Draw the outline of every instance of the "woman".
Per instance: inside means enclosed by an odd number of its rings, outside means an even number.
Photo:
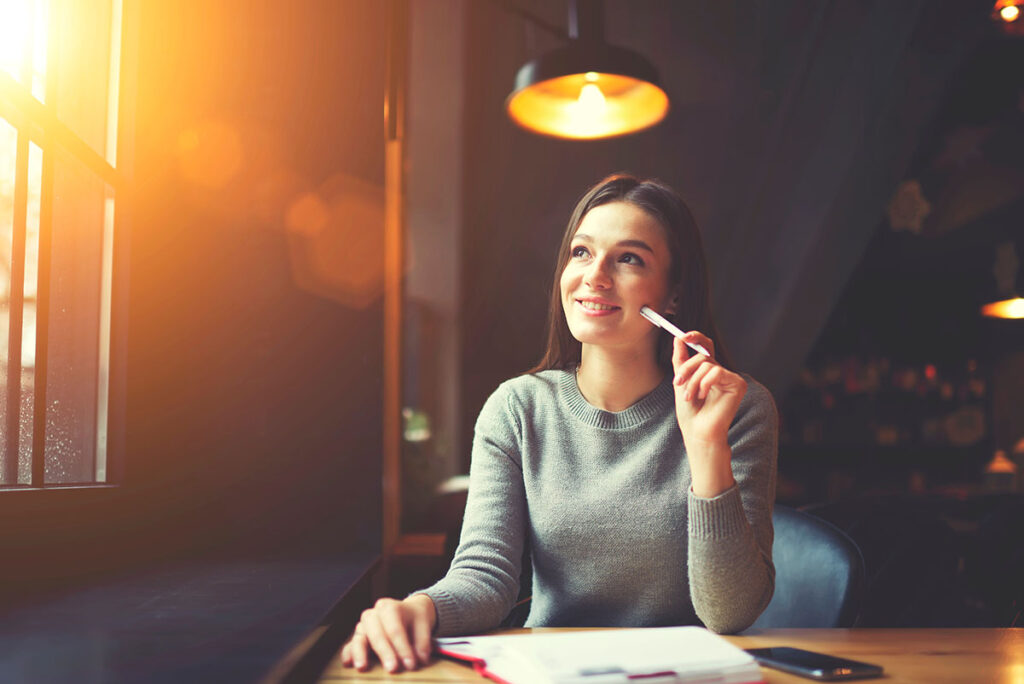
[[[365,669],[374,652],[387,670],[412,669],[430,660],[431,636],[478,633],[498,626],[516,602],[524,549],[532,560],[532,598],[527,626],[648,626],[701,623],[721,633],[748,628],[769,602],[774,586],[771,515],[776,473],[777,417],[772,397],[760,384],[727,368],[710,311],[708,277],[700,236],[686,204],[663,183],[620,174],[608,177],[589,190],[575,208],[562,241],[550,303],[548,348],[542,362],[529,373],[503,383],[486,402],[476,423],[468,499],[459,547],[447,576],[434,585],[403,600],[382,599],[365,612],[341,655],[345,665]],[[652,326],[639,312],[646,305],[671,318],[688,334],[679,340]],[[702,344],[712,355],[692,354],[684,342]]]

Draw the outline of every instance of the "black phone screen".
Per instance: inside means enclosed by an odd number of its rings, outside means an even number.
[[[789,647],[746,649],[760,664],[820,680],[836,680],[875,677],[882,675],[882,668],[876,665]]]

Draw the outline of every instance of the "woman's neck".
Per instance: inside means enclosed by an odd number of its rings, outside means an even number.
[[[615,412],[625,410],[655,389],[664,377],[665,373],[658,365],[652,353],[638,353],[634,350],[625,352],[584,345],[582,352],[582,360],[577,373],[577,381],[581,394],[592,406],[606,411]]]

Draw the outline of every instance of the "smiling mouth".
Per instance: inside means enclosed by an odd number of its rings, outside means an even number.
[[[610,305],[602,304],[596,302],[581,300],[576,301],[585,309],[596,311],[611,311],[620,308],[620,307]]]

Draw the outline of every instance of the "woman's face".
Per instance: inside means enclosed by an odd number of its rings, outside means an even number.
[[[571,242],[569,259],[559,280],[564,313],[571,333],[581,343],[617,348],[636,349],[644,344],[654,351],[658,330],[640,315],[640,308],[646,304],[661,313],[673,312],[669,289],[670,253],[662,226],[657,220],[635,205],[624,202],[614,202],[595,207],[584,216]]]

